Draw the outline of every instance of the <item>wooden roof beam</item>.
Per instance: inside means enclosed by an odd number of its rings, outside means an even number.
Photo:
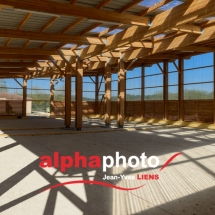
[[[200,46],[190,45],[191,46],[182,47],[178,47],[174,49],[177,50],[189,51],[200,52],[204,52],[202,53],[207,52],[205,53],[210,52],[215,52],[215,48],[211,47]]]
[[[2,0],[0,0],[0,4],[3,4],[12,6],[15,8],[19,8],[27,10],[29,10],[33,8],[33,10],[48,13],[52,13],[61,15],[74,16],[81,16],[86,18],[91,19],[108,22],[113,22],[127,24],[133,24],[143,26],[148,26],[149,20],[147,17],[141,17],[134,15],[123,13],[121,14],[116,12],[100,10],[96,8],[91,8],[69,4],[67,4],[60,2],[56,2],[46,1],[40,2],[32,0],[24,1]]]
[[[21,62],[23,63],[17,62],[0,62],[0,68],[11,67],[41,67],[39,63],[33,63]]]
[[[29,13],[28,13],[22,21],[18,27],[17,30],[20,30],[31,16],[33,14]],[[12,38],[9,38],[9,39],[5,45],[6,48],[12,40]]]
[[[29,54],[25,55],[15,54],[0,54],[0,59],[9,59],[13,60],[11,59],[20,60],[49,60],[49,56],[47,55],[33,55]]]
[[[201,34],[203,33],[202,28],[199,26],[195,25],[191,25],[185,24],[187,25],[182,25],[178,27],[172,28],[170,29],[172,30],[186,33]]]
[[[70,30],[77,25],[83,21],[84,19],[85,18],[81,17],[79,18],[68,26],[60,33],[63,34]]]
[[[1,48],[0,50],[0,54],[13,54],[28,55],[28,54],[31,55],[53,55],[58,54],[57,50],[50,50],[34,49],[30,49],[14,48]]]
[[[50,42],[50,41],[54,42],[69,43],[75,43],[94,44],[101,45],[105,44],[106,39],[99,38],[95,37],[77,36],[71,35],[65,35],[49,33],[39,32],[31,32],[18,30],[4,29],[0,29],[0,37],[16,38],[32,40],[39,40],[46,41]]]
[[[70,4],[74,5],[78,0],[70,0]]]
[[[210,16],[215,13],[214,9],[215,5],[215,0],[206,0],[202,1],[196,0],[188,1],[172,9],[165,11],[162,13],[157,15],[153,20],[152,25],[149,29],[145,29],[139,26],[133,26],[120,33],[111,36],[107,38],[107,45],[103,48],[96,46],[90,46],[82,50],[81,59],[85,59],[99,54],[105,52],[113,50],[119,47],[124,46],[130,43],[148,38],[152,36],[160,34],[174,27],[174,28],[192,22],[196,20],[196,18],[202,17],[202,18]]]
[[[152,56],[156,54],[172,50],[176,50],[181,49],[181,50],[186,49],[189,51],[205,52],[209,52],[214,51],[214,48],[208,47],[195,46],[201,43],[207,41],[215,40],[215,33],[214,35],[215,30],[215,26],[208,26],[210,27],[205,27],[204,32],[204,33],[200,35],[192,34],[181,34],[174,36],[176,37],[171,37],[164,40],[162,40],[155,42],[154,47],[151,51],[147,51],[147,49],[142,49],[142,48],[126,52],[124,55],[124,59],[125,61],[130,60],[141,57],[145,57]]]
[[[100,9],[113,0],[104,0],[95,7],[98,9]]]
[[[59,17],[54,17],[50,19],[44,27],[43,25],[43,28],[39,31],[42,32],[43,32],[55,22],[58,18]]]
[[[91,26],[80,33],[78,34],[81,36],[82,36],[87,33],[94,29],[95,28],[103,24],[99,22],[94,23],[96,24],[91,25]]]
[[[141,16],[143,16],[149,13],[154,11],[155,10],[156,10],[172,1],[174,0],[162,0],[162,1],[149,8],[146,9],[140,13],[138,14]]]
[[[127,11],[127,10],[141,2],[143,1],[141,0],[135,0],[130,3],[126,5],[117,12],[121,13]]]

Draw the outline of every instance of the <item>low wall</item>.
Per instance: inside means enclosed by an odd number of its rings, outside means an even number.
[[[184,117],[184,121],[191,121],[213,123],[214,121],[214,100],[185,100],[183,109]],[[155,118],[156,119],[164,119],[164,101],[143,101],[145,102],[137,101],[125,101],[125,117],[143,117],[147,119]],[[89,115],[96,114],[105,115],[105,109],[104,102],[100,103],[92,102],[83,102],[82,111],[84,115]],[[178,119],[179,105],[179,101],[167,101],[167,120],[177,121]],[[59,116],[64,115],[65,111],[64,112],[65,104],[66,103],[58,101],[54,101],[54,114]],[[118,102],[114,100],[111,104],[111,115],[117,116],[118,111]],[[71,102],[71,113],[74,117],[75,113],[75,102]]]

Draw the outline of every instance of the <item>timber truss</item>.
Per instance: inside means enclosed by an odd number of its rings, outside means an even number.
[[[28,0],[24,1],[12,0],[0,0],[0,74],[0,78],[25,78],[26,80],[38,77],[47,77],[64,78],[68,70],[75,76],[79,67],[83,68],[83,75],[103,75],[106,71],[107,64],[111,73],[118,72],[119,64],[123,62],[124,70],[138,66],[142,66],[165,61],[177,59],[182,56],[185,57],[205,52],[215,52],[215,38],[215,4],[215,0],[178,0],[178,5],[174,7],[175,1],[169,0],[163,0],[149,8],[143,5],[144,1],[138,0],[113,1],[109,0],[52,0],[40,1]],[[171,5],[173,5],[168,11],[162,9]]]

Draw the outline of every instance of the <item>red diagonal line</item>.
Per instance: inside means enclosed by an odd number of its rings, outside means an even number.
[[[117,186],[116,186],[112,184],[107,183],[98,181],[82,180],[79,180],[75,181],[70,181],[62,183],[57,184],[53,186],[51,186],[42,191],[43,192],[48,190],[53,189],[57,187],[59,187],[70,184],[91,184],[103,186],[110,187],[115,189],[128,191],[131,190],[135,190],[140,188],[144,186],[144,185],[138,187],[132,188],[124,188]]]
[[[180,152],[174,155],[161,167],[160,172],[162,170],[167,166],[178,156],[182,154],[182,152]]]

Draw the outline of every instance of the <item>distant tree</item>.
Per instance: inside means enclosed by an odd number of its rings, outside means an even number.
[[[32,94],[29,96],[31,97],[33,101],[32,102],[32,109],[35,110],[43,110],[50,106],[50,104],[49,100],[50,94],[48,93],[43,93],[42,89],[38,86],[34,86],[32,90]]]
[[[212,92],[205,91],[193,90],[185,90],[184,93],[184,99],[186,100],[190,100],[197,99],[195,100],[202,99],[213,99],[213,97],[214,93]],[[145,100],[163,100],[163,92],[161,91],[151,95],[145,95],[144,101]],[[126,100],[129,101],[139,101],[141,100],[141,96],[139,95],[126,94]],[[169,93],[168,95],[168,99],[171,100],[178,100],[178,93]],[[118,99],[118,97],[117,96],[113,96],[112,99],[112,101],[117,101]]]

